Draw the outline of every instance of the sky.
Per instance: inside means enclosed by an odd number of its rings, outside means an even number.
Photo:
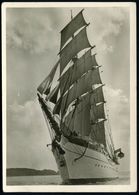
[[[60,47],[60,31],[70,20],[70,10],[72,9],[73,15],[74,16],[83,8],[6,8],[6,53],[7,99],[7,167],[23,167],[39,169],[52,169],[57,170],[57,167],[54,158],[50,149],[46,147],[46,144],[51,143],[49,133],[40,107],[37,99],[36,90],[38,86],[49,73],[51,69],[58,59],[58,54]],[[105,83],[104,94],[106,98],[110,124],[116,150],[121,147],[123,152],[125,153],[125,158],[120,161],[120,170],[129,170],[130,162],[130,155],[129,151],[130,145],[130,125],[129,121],[130,117],[130,92],[129,88],[130,80],[130,34],[129,11],[128,7],[100,7],[84,8],[83,14],[86,22],[91,24],[87,27],[87,34],[91,45],[96,45],[95,52],[97,52],[96,58],[99,65],[102,65],[100,72],[103,83]]]

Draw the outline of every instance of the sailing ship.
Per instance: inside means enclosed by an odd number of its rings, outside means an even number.
[[[103,181],[118,178],[118,166],[119,164],[118,159],[124,157],[124,153],[119,149],[115,150],[111,131],[108,124],[109,122],[107,117],[105,108],[106,102],[104,98],[103,87],[104,85],[101,80],[99,69],[102,66],[99,66],[96,60],[96,53],[93,52],[95,46],[90,45],[87,35],[87,28],[89,24],[85,21],[82,9],[74,18],[71,13],[71,19],[67,25],[61,30],[61,42],[59,54],[59,59],[47,77],[42,82],[37,89],[38,99],[47,123],[52,142],[52,149],[63,183],[81,183]],[[58,69],[59,73],[57,84],[53,88],[54,78]]]

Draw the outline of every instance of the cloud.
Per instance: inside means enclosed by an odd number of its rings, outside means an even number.
[[[123,134],[127,134],[127,139],[129,139],[128,134],[129,136],[129,131],[130,125],[129,120],[130,114],[129,103],[129,99],[126,97],[121,89],[114,89],[109,86],[105,87],[104,88],[104,93],[106,98],[107,104],[107,109],[109,117],[111,121],[112,126],[114,134],[118,134],[119,137],[125,135]],[[121,140],[116,140],[118,145],[118,141],[119,142],[125,141],[120,139]],[[127,141],[126,138],[125,140]]]
[[[97,52],[106,53],[112,52],[114,51],[114,47],[112,43],[112,40],[116,39],[116,38],[121,32],[125,25],[127,25],[127,21],[129,20],[128,16],[129,18],[128,8],[113,7],[107,8],[109,7],[103,8],[99,7],[101,8],[88,8],[86,12],[86,18],[91,22],[92,26],[93,27],[90,27],[89,33],[91,36],[93,32],[93,34],[92,38],[92,42],[94,42],[95,39],[95,43],[97,46]]]
[[[50,150],[51,149],[46,147],[46,144],[51,143],[51,142],[47,127],[45,122],[43,116],[41,109],[37,100],[33,100],[35,101],[29,101],[27,102],[23,105],[19,105],[16,103],[8,107],[7,126],[7,166],[10,167],[26,167],[42,169],[49,168],[57,170],[56,164],[54,158]]]
[[[31,53],[41,53],[45,52],[49,49],[51,49],[55,47],[58,43],[55,39],[55,41],[51,41],[56,33],[53,28],[53,23],[55,23],[55,21],[51,19],[50,14],[49,12],[40,12],[40,10],[28,9],[22,9],[20,10],[21,14],[18,14],[19,10],[12,9],[7,11],[7,46],[10,48],[16,48],[21,49],[27,51]]]

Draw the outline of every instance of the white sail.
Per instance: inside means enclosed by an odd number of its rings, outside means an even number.
[[[64,121],[66,127],[72,132],[76,132],[77,135],[82,137],[82,138],[90,133],[91,129],[90,117],[88,117],[90,114],[90,106],[88,103],[86,106],[86,102],[82,102],[81,104],[80,102],[80,105],[76,107],[76,110],[71,111],[67,116]],[[65,130],[64,128],[65,132],[67,129],[67,128]]]
[[[59,64],[59,61],[58,61],[53,68],[50,73],[42,82],[38,87],[37,90],[40,92],[38,93],[45,94],[47,95],[50,91],[50,90],[54,76],[56,71]]]
[[[96,84],[100,84],[102,83],[100,77],[99,71],[98,68],[90,71],[89,71],[78,80],[80,81],[75,82],[73,86],[62,98],[61,107],[61,111],[62,115],[63,115],[70,103],[76,99],[76,98],[89,91],[92,90],[92,85]]]
[[[88,104],[89,104],[90,101],[90,105],[93,105],[98,103],[105,102],[103,93],[102,89],[103,85],[101,85],[101,86],[95,89],[90,91],[83,96],[80,97],[80,101],[85,101],[87,105]]]
[[[62,48],[68,40],[71,36],[72,37],[75,32],[85,25],[86,25],[86,22],[85,22],[82,12],[84,10],[81,10],[81,12],[79,12],[68,24],[64,27],[65,28],[61,30],[61,47],[59,48]]]
[[[59,90],[59,85],[57,85],[50,93],[48,96],[49,101],[54,103],[55,105],[57,101],[57,98]]]
[[[94,69],[92,68],[98,66],[98,64],[97,64],[95,59],[95,55],[92,56],[91,53],[91,49],[89,49],[85,54],[78,59],[76,61],[73,65],[74,66],[72,66],[61,76],[59,80],[60,82],[60,88],[62,93],[67,91],[74,82],[78,80],[81,76],[89,70]],[[69,78],[68,80],[67,82],[67,78]]]
[[[61,74],[63,70],[72,58],[77,55],[77,53],[86,48],[91,47],[91,46],[88,40],[86,31],[86,27],[84,28],[69,42],[60,52],[60,74]]]

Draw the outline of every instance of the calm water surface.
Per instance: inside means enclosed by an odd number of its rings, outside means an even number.
[[[58,175],[53,175],[51,176],[25,176],[11,177],[7,177],[7,185],[62,185],[62,181],[60,176]],[[98,182],[94,184],[95,183],[88,183],[88,185],[125,185],[130,184],[129,172],[122,172],[121,174],[120,172],[119,178],[115,180],[104,182]]]

